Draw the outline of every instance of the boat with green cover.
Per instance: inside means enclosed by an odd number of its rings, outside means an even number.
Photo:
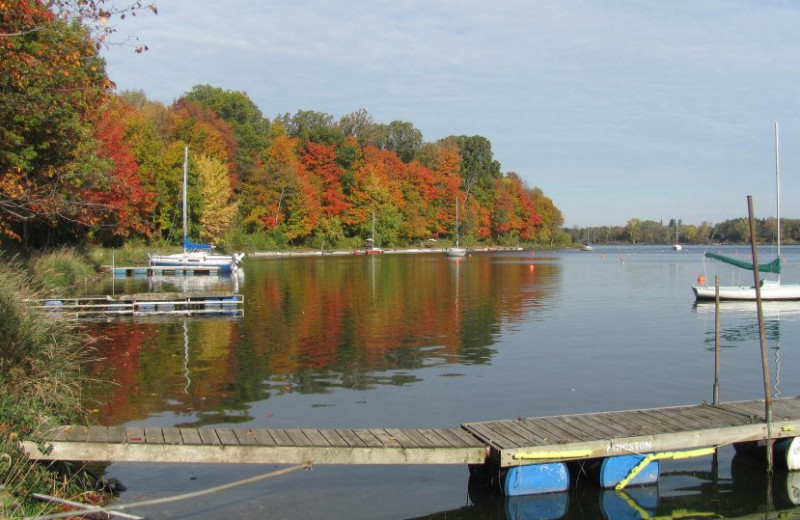
[[[758,265],[758,273],[772,273],[777,275],[777,279],[761,280],[759,289],[761,300],[772,301],[800,300],[800,284],[782,284],[780,278],[782,262],[780,255],[781,240],[780,199],[780,172],[778,128],[777,121],[775,127],[776,186],[776,198],[777,216],[776,220],[777,234],[777,257],[770,262]],[[754,284],[749,286],[719,286],[719,300],[756,300],[756,288]],[[755,267],[753,263],[711,252],[706,252],[705,256],[740,268],[753,271]],[[699,284],[691,286],[697,300],[714,300],[716,296],[716,288],[698,280]]]

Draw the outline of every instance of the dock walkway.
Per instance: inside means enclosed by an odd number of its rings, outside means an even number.
[[[219,314],[239,316],[243,314],[243,295],[231,292],[204,292],[200,293],[152,293],[124,294],[113,296],[92,296],[25,300],[35,309],[48,313],[63,315],[76,318],[111,316],[196,315],[214,315]]]
[[[42,460],[253,463],[288,464],[482,464],[488,455],[500,467],[577,459],[599,458],[632,453],[646,453],[720,446],[740,442],[793,437],[800,433],[800,397],[773,399],[771,433],[765,423],[764,400],[732,402],[716,406],[703,404],[652,409],[529,418],[464,424],[461,428],[437,429],[317,429],[102,427],[68,426],[52,431],[41,439],[41,445],[26,441],[25,446],[32,458]]]

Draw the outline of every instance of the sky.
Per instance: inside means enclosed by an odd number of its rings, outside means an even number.
[[[101,54],[119,91],[142,90],[149,99],[170,104],[200,83],[246,93],[268,119],[302,110],[328,113],[336,119],[364,108],[376,123],[410,121],[428,143],[453,135],[479,135],[488,139],[504,173],[515,172],[531,187],[540,187],[562,212],[568,227],[625,225],[632,218],[699,225],[748,216],[746,197],[751,194],[758,219],[776,215],[775,121],[780,125],[781,216],[800,219],[800,0],[381,0],[155,0],[158,15],[147,11],[114,23],[118,31]],[[134,53],[133,43],[148,45],[148,52]]]

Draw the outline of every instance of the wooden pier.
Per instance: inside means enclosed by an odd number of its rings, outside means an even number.
[[[44,312],[76,318],[111,316],[134,316],[179,315],[189,316],[200,315],[216,315],[220,314],[238,316],[243,315],[243,295],[227,292],[193,292],[191,293],[145,293],[110,296],[96,296],[26,300],[34,308]]]
[[[50,432],[41,438],[41,445],[28,441],[23,444],[33,459],[46,460],[243,463],[284,464],[482,464],[489,458],[498,468],[567,460],[602,458],[633,453],[638,454],[721,446],[735,443],[797,436],[800,432],[800,397],[773,399],[772,423],[769,429],[764,420],[764,402],[760,400],[727,403],[717,406],[705,404],[664,408],[518,419],[464,424],[461,428],[441,429],[314,429],[109,427],[68,426]]]
[[[219,267],[209,266],[157,266],[137,267],[112,267],[111,270],[114,277],[158,276],[202,276],[217,275],[221,272]]]

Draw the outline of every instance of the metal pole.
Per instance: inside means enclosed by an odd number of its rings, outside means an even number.
[[[715,275],[715,365],[714,374],[713,397],[713,403],[715,406],[720,404],[719,395],[720,350],[720,316],[719,277]]]
[[[767,426],[767,438],[766,442],[767,468],[769,473],[772,473],[773,466],[771,425],[772,421],[772,409],[770,385],[770,378],[766,348],[766,342],[765,329],[763,317],[759,274],[757,245],[752,196],[748,194],[747,198],[749,219],[749,226],[751,238],[751,245],[754,268],[754,280],[759,331],[761,351],[765,401],[765,418]]]

